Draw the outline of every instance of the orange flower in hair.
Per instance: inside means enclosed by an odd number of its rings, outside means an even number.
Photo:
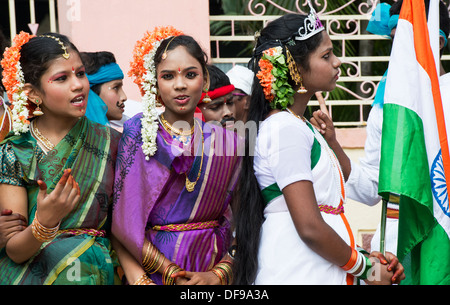
[[[183,32],[180,31],[171,26],[165,27],[157,27],[151,32],[147,31],[142,39],[137,42],[134,49],[133,54],[133,59],[130,64],[131,70],[128,72],[128,76],[133,78],[135,83],[139,86],[142,95],[144,95],[145,91],[143,87],[144,79],[144,75],[148,72],[144,65],[145,61],[145,56],[149,54],[151,50],[156,49],[163,40],[169,37],[183,35]],[[159,44],[155,47],[155,44]]]
[[[8,97],[12,105],[12,111],[13,129],[16,135],[17,134],[23,133],[28,131],[30,122],[28,121],[31,105],[29,105],[27,96],[23,89],[25,82],[24,77],[20,63],[21,53],[22,46],[35,36],[22,31],[14,37],[11,47],[5,49],[1,63],[3,70],[3,79],[2,81],[4,86],[7,91]]]
[[[142,148],[147,160],[157,152],[156,138],[159,125],[158,120],[158,114],[156,110],[157,94],[157,90],[156,85],[157,81],[156,77],[155,54],[162,41],[170,37],[183,35],[182,32],[170,26],[166,27],[157,27],[151,32],[147,32],[143,38],[137,42],[133,54],[133,59],[131,63],[131,68],[128,74],[139,87],[142,95],[143,107],[143,115],[141,119],[142,126],[141,130],[142,140],[143,141]]]

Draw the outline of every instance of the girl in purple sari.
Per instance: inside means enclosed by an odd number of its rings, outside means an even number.
[[[126,261],[121,255],[121,263],[129,283],[142,284],[148,283],[165,284],[229,284],[232,279],[232,258],[226,253],[232,242],[230,224],[232,196],[241,160],[237,155],[238,139],[235,133],[226,130],[221,127],[206,123],[194,118],[194,112],[203,90],[208,89],[208,79],[206,67],[206,56],[194,39],[169,27],[156,29],[137,43],[131,73],[144,95],[144,113],[137,115],[125,123],[117,157],[112,232],[124,247],[117,251],[131,254]],[[159,115],[155,108],[156,99],[165,105],[165,111]]]

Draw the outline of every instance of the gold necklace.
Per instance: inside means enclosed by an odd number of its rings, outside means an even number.
[[[180,136],[192,136],[192,135],[194,131],[194,124],[190,130],[190,131],[185,132],[175,128],[165,119],[163,114],[161,114],[160,117],[162,123],[164,128],[168,131],[170,132],[170,131]]]
[[[55,145],[54,144],[50,142],[51,141],[44,136],[43,136],[39,130],[36,125],[36,120],[33,120],[31,124],[31,133],[34,138],[44,147],[46,151],[50,151],[54,149],[55,147]]]
[[[202,152],[200,165],[196,180],[194,181],[190,181],[188,177],[188,173],[184,174],[186,175],[186,178],[185,185],[188,192],[192,192],[194,190],[195,186],[201,175],[202,165],[203,165],[204,149],[204,137],[201,125],[199,124],[200,131],[202,136]],[[195,122],[194,125],[195,127]]]
[[[303,121],[306,122],[306,119],[305,118],[300,116],[295,113],[290,109],[287,107],[286,108],[287,111]]]

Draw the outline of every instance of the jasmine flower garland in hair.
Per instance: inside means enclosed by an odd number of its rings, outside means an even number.
[[[142,142],[143,140],[142,149],[147,161],[156,153],[157,149],[156,139],[159,126],[158,119],[158,113],[156,109],[157,95],[157,88],[156,69],[154,61],[156,52],[162,41],[170,37],[178,36],[184,34],[171,26],[166,27],[157,27],[151,32],[147,32],[142,39],[137,42],[133,54],[133,59],[130,64],[131,68],[128,74],[139,87],[142,95],[143,109],[143,115],[141,119],[142,129],[141,127]]]
[[[144,58],[144,67],[147,71],[143,76],[143,89],[145,93],[143,97],[143,117],[141,118],[142,128],[141,132],[143,141],[142,150],[146,156],[146,160],[149,160],[149,156],[153,156],[157,150],[156,141],[157,132],[159,124],[157,119],[158,115],[156,108],[156,98],[157,94],[156,83],[157,82],[156,75],[156,68],[154,64],[154,59],[156,51],[161,43],[160,41],[153,42],[153,47],[149,53]]]
[[[269,102],[272,109],[286,109],[288,106],[293,104],[295,91],[288,82],[289,70],[286,59],[283,53],[283,48],[279,46],[264,51],[259,63],[260,70],[256,75],[259,80],[264,92],[265,97]]]

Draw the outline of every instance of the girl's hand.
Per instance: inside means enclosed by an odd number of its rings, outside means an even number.
[[[16,233],[23,231],[27,226],[27,222],[25,217],[21,215],[16,213],[12,214],[12,210],[4,209],[0,215],[0,249],[5,247],[8,240]]]
[[[73,209],[80,199],[80,189],[78,183],[76,182],[71,174],[71,169],[65,169],[63,175],[53,191],[49,194],[47,194],[47,186],[44,181],[38,180],[38,184],[40,189],[37,198],[37,216],[39,221],[43,226],[51,228],[57,226],[60,221]]]
[[[329,114],[323,98],[320,93],[316,93],[316,96],[319,102],[320,110],[315,111],[310,119],[311,124],[320,132],[328,143],[328,144],[336,142],[336,135],[333,122]]]
[[[374,257],[379,259],[380,263],[384,265],[388,265],[387,268],[388,271],[393,271],[394,275],[392,276],[391,281],[394,284],[400,284],[401,281],[405,279],[404,268],[395,255],[389,252],[386,252],[384,256],[382,253],[377,251],[372,251],[374,252],[371,252],[369,257]]]
[[[175,280],[176,285],[220,285],[221,283],[219,278],[212,272],[191,272],[183,270],[173,274],[172,277],[177,279]]]

